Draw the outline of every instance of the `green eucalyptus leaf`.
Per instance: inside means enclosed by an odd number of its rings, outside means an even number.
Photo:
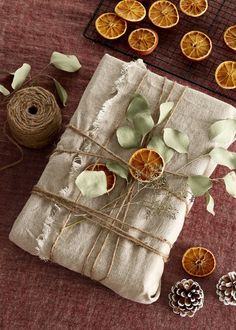
[[[152,117],[150,114],[146,113],[140,113],[133,117],[133,123],[135,130],[143,136],[144,136],[151,131],[154,126],[154,122]]]
[[[171,111],[172,110],[174,106],[174,102],[165,102],[160,105],[160,113],[158,121],[158,124],[162,123],[168,116]]]
[[[107,161],[106,162],[106,166],[109,170],[122,178],[126,179],[127,181],[128,177],[129,171],[127,167],[125,167],[118,162],[117,161],[109,160]]]
[[[66,91],[62,85],[55,79],[53,79],[58,95],[63,105],[64,106],[65,106],[68,99],[68,95]]]
[[[130,127],[126,126],[122,127],[119,127],[116,132],[117,137],[119,145],[122,147],[126,149],[138,147],[140,144],[142,136],[134,129]]]
[[[153,136],[151,140],[147,146],[147,148],[152,149],[153,149],[160,154],[163,158],[166,164],[171,160],[174,154],[175,153],[173,149],[169,148],[164,142],[161,136],[159,135],[155,135],[157,136]]]
[[[169,128],[165,128],[164,131],[163,138],[166,145],[180,153],[187,153],[188,151],[189,143],[189,139],[187,135],[187,134],[184,133],[175,129]]]
[[[212,187],[212,183],[208,177],[200,175],[197,175],[193,176],[189,176],[187,182],[188,186],[191,188],[193,196],[200,196],[204,194]]]
[[[213,197],[209,194],[209,192],[206,193],[206,198],[207,210],[208,212],[215,216],[214,207],[214,201]]]
[[[87,171],[85,170],[77,177],[75,182],[77,186],[81,192],[83,196],[90,198],[94,198],[102,195],[106,193],[107,193],[107,180],[104,171]]]
[[[29,64],[25,63],[22,66],[15,71],[13,79],[11,86],[14,90],[20,88],[25,81],[31,69],[31,66]]]
[[[51,56],[50,63],[50,64],[54,65],[57,69],[68,72],[74,72],[78,71],[81,67],[81,65],[78,59],[75,55],[65,55],[65,54],[54,51]]]
[[[232,172],[230,172],[224,177],[223,178],[225,184],[226,190],[229,194],[235,198],[236,198],[236,174],[233,170]]]
[[[210,126],[208,134],[209,135],[209,139],[217,143],[222,146],[229,144],[233,140],[236,133],[236,120],[231,119],[227,119],[225,120],[221,120],[216,122]]]
[[[127,119],[131,122],[133,122],[133,119],[137,114],[142,113],[146,113],[150,114],[150,111],[149,106],[146,100],[142,95],[138,94],[136,94],[132,99],[128,107],[127,112]]]
[[[10,94],[9,90],[2,85],[0,83],[0,93],[4,95],[5,96],[6,96]]]
[[[223,148],[219,147],[220,148],[214,148],[209,154],[211,157],[217,164],[226,166],[227,167],[230,169],[236,169],[236,154],[235,152],[231,152]]]

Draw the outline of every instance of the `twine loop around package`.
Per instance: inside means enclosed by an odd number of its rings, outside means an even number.
[[[51,143],[61,128],[62,117],[60,109],[52,93],[41,87],[27,87],[15,93],[7,105],[7,122],[11,133],[16,142],[25,147],[36,149],[44,147]]]

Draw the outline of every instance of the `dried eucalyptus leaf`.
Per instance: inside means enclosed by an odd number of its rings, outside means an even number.
[[[217,164],[226,166],[227,167],[230,169],[236,169],[236,154],[235,152],[231,152],[223,148],[219,147],[220,148],[214,148],[209,154],[211,157]]]
[[[126,149],[138,147],[140,144],[142,136],[134,129],[130,127],[126,126],[125,126],[117,129],[116,133],[118,141],[118,142],[120,145],[122,147]]]
[[[2,85],[0,83],[0,93],[4,95],[5,96],[6,96],[10,94],[9,90]]]
[[[200,196],[201,196],[207,192],[212,186],[212,183],[208,177],[200,175],[196,175],[194,176],[189,176],[187,182],[188,186],[191,188],[192,192],[192,193],[195,197]]]
[[[151,140],[147,146],[147,148],[152,149],[153,149],[160,154],[163,158],[166,164],[171,160],[174,154],[175,153],[173,149],[169,148],[164,142],[161,136],[159,135],[155,135],[157,136],[153,136]]]
[[[68,72],[74,72],[78,71],[81,67],[81,65],[78,59],[75,55],[65,55],[65,54],[54,51],[51,56],[50,63],[51,64],[55,66],[58,69]]]
[[[209,139],[217,143],[222,146],[229,144],[234,138],[234,137],[236,133],[236,120],[231,119],[227,119],[225,120],[221,120],[214,123],[210,126],[208,134],[209,135]]]
[[[224,177],[223,178],[225,184],[226,190],[229,194],[235,198],[236,198],[236,174],[233,170],[232,172],[230,172]]]
[[[165,102],[160,105],[160,115],[158,120],[158,124],[162,123],[168,116],[173,108],[174,106],[174,102]]]
[[[13,79],[11,86],[14,90],[20,88],[25,81],[31,69],[31,66],[29,64],[25,63],[22,66],[15,71]]]
[[[146,100],[142,95],[138,94],[135,94],[128,107],[127,112],[127,119],[131,122],[133,122],[133,119],[137,114],[142,113],[146,113],[150,114],[150,111],[149,106]]]
[[[64,106],[65,106],[68,99],[68,95],[66,91],[62,85],[55,79],[53,79],[58,95],[63,105]]]
[[[111,160],[107,160],[109,161],[106,161],[106,166],[109,170],[122,178],[126,179],[127,181],[129,172],[128,168],[120,164],[119,162]]]
[[[211,196],[208,191],[206,194],[206,198],[207,210],[208,212],[215,216],[214,207],[215,203],[214,205],[214,200],[212,196]]]
[[[77,186],[81,192],[83,196],[90,198],[94,198],[102,195],[106,193],[107,193],[107,180],[104,171],[87,171],[85,170],[77,177],[75,182]]]
[[[154,126],[154,122],[152,117],[150,114],[146,113],[140,113],[133,117],[133,123],[135,130],[143,136],[144,136],[151,131]]]
[[[189,143],[189,139],[187,135],[187,134],[184,133],[175,129],[169,128],[165,128],[164,131],[163,138],[166,145],[180,153],[187,153],[188,151]]]

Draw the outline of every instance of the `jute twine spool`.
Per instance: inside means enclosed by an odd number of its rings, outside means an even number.
[[[28,87],[16,92],[7,105],[7,122],[11,133],[14,139],[21,145],[30,148],[38,149],[48,145],[52,142],[61,127],[62,120],[61,111],[57,104],[53,94],[41,87]]]

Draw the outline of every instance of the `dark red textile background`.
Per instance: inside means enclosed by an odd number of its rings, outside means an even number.
[[[226,194],[223,185],[217,185],[213,192],[216,203],[216,217],[212,216],[205,211],[204,200],[199,198],[186,221],[184,228],[171,253],[171,257],[165,268],[162,284],[162,291],[160,299],[152,305],[142,305],[123,299],[103,286],[73,272],[51,263],[45,263],[21,250],[8,240],[8,235],[15,219],[28,198],[32,187],[37,181],[47,162],[53,146],[40,151],[24,150],[24,161],[17,166],[0,173],[0,321],[0,329],[9,330],[64,329],[110,329],[115,330],[126,329],[131,330],[188,329],[236,329],[235,307],[227,307],[218,301],[215,292],[215,286],[220,276],[235,269],[235,237],[236,201]],[[54,1],[44,0],[0,0],[0,68],[13,71],[24,62],[30,63],[35,74],[48,63],[51,53],[55,50],[70,54],[76,54],[83,65],[79,73],[73,74],[60,73],[55,70],[50,70],[64,85],[69,92],[69,104],[63,111],[64,121],[67,122],[76,108],[81,96],[97,65],[105,52],[126,60],[129,58],[86,40],[82,34],[88,20],[98,3],[98,0],[75,1],[61,0]],[[174,314],[168,306],[167,296],[171,286],[177,281],[188,276],[181,267],[181,257],[186,248],[194,245],[202,245],[212,250],[217,260],[217,270],[208,278],[198,280],[205,292],[205,304],[203,309],[199,311],[193,319],[184,319]],[[0,166],[16,160],[18,155],[16,150],[1,132],[6,116],[5,106],[1,105],[0,118]],[[219,168],[214,175],[221,176],[226,172],[223,168]],[[42,81],[41,85],[54,91],[50,83]],[[0,74],[0,83],[5,82],[4,75]]]

